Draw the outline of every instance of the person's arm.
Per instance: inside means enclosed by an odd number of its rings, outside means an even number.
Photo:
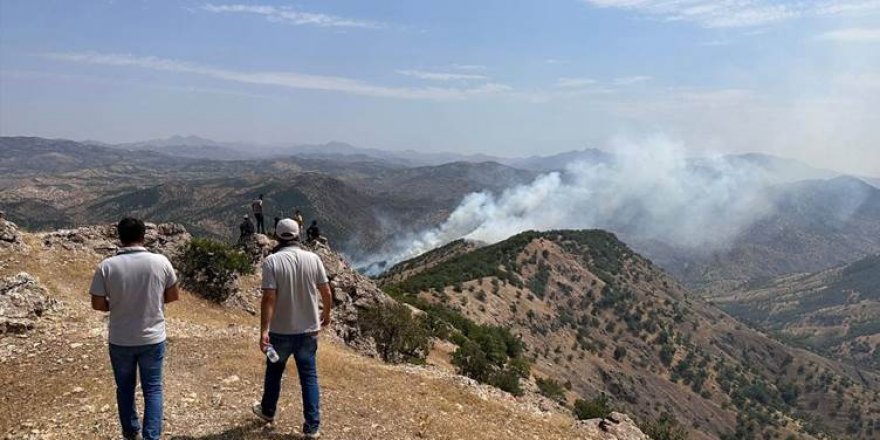
[[[260,347],[261,351],[265,351],[269,344],[269,326],[273,318],[274,314],[277,296],[277,289],[262,288],[261,314],[260,337]]]
[[[322,297],[322,309],[321,324],[322,328],[327,327],[331,322],[331,311],[333,302],[332,295],[329,283],[323,283],[317,285]]]
[[[91,295],[91,306],[93,310],[99,311],[106,312],[110,311],[110,306],[109,302],[105,296]]]
[[[177,284],[174,285],[166,289],[163,294],[163,300],[165,304],[171,303],[178,300],[180,292]]]
[[[107,296],[108,293],[106,288],[103,268],[103,264],[96,269],[89,290],[91,297],[91,308],[97,311],[108,312],[110,309],[110,305]]]
[[[269,327],[274,315],[277,298],[277,286],[275,278],[274,267],[271,259],[267,259],[263,262],[262,269],[262,280],[261,285],[262,291],[261,312],[260,338],[259,343],[261,351],[265,352],[270,342],[269,335]]]
[[[163,301],[165,304],[173,302],[178,300],[180,292],[179,293],[178,282],[176,272],[171,263],[171,262],[166,259],[165,270],[165,284],[166,288],[163,292]]]

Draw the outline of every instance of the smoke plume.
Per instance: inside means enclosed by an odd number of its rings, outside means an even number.
[[[528,184],[510,188],[499,194],[481,192],[468,195],[440,226],[401,238],[392,251],[381,257],[386,265],[394,264],[460,238],[494,243],[526,230],[573,229],[599,228],[611,230],[628,239],[653,240],[680,247],[709,249],[723,247],[741,231],[769,212],[772,206],[766,195],[768,185],[779,182],[780,176],[763,165],[723,156],[688,158],[682,145],[665,138],[655,138],[642,142],[613,142],[614,159],[603,163],[572,163],[563,171],[544,174]],[[380,267],[374,266],[367,271],[381,271]]]

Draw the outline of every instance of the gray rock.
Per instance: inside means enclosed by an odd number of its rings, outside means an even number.
[[[10,249],[8,248],[21,249],[26,247],[21,238],[21,235],[16,224],[10,221],[0,218],[0,249]]]
[[[612,412],[607,419],[591,419],[578,422],[582,430],[594,436],[593,438],[598,438],[610,440],[651,440],[641,430],[631,418],[625,414],[616,412]]]
[[[332,331],[345,342],[362,353],[375,356],[375,345],[371,339],[362,335],[358,323],[358,315],[361,310],[380,304],[395,301],[381,291],[373,280],[361,274],[349,265],[342,255],[334,251],[325,244],[318,242],[306,247],[320,256],[330,279],[334,302]]]
[[[60,230],[40,234],[44,248],[51,248],[58,247],[69,250],[90,250],[105,256],[113,255],[121,245],[117,240],[116,225],[96,225],[78,228]],[[164,223],[160,224],[146,223],[145,245],[149,250],[165,255],[173,260],[182,251],[184,246],[191,240],[191,236],[182,225],[174,223]]]
[[[0,334],[13,333],[23,333],[34,328],[37,320],[56,305],[57,301],[50,298],[47,290],[40,284],[38,280],[28,273],[22,272],[16,275],[0,278]]]

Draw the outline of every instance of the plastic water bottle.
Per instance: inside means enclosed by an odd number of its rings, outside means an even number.
[[[276,351],[272,345],[269,345],[266,350],[265,353],[270,362],[274,363],[278,361],[279,360],[279,356]]]

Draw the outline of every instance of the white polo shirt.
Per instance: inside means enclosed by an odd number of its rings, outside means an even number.
[[[320,310],[320,295],[317,285],[327,283],[328,280],[324,266],[319,256],[296,246],[288,246],[267,257],[262,266],[262,289],[276,289],[277,295],[274,315],[269,327],[270,332],[289,335],[317,332],[321,329]]]
[[[177,278],[171,263],[165,256],[152,253],[141,247],[130,247],[120,249],[117,255],[107,258],[100,263],[94,275],[90,289],[90,295],[107,297],[110,305],[109,336],[110,344],[125,346],[136,346],[157,344],[166,340],[166,333],[164,313],[164,291],[177,283]]]

